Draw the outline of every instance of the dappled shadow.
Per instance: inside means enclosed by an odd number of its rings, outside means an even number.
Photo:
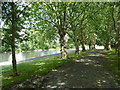
[[[113,88],[111,87],[116,88],[118,87],[117,81],[116,83],[114,76],[111,71],[110,71],[106,68],[105,61],[107,64],[106,59],[103,55],[99,53],[99,51],[96,52],[88,53],[87,55],[80,58],[81,59],[74,60],[74,62],[66,64],[65,66],[58,69],[56,69],[49,73],[45,78],[43,84],[41,88]],[[103,62],[104,60],[104,64]]]
[[[106,67],[108,63],[107,64],[107,59],[99,52],[102,50],[97,50],[92,52],[91,52],[77,59],[72,61],[72,62],[67,63],[56,69],[52,69],[52,71],[48,73],[48,74],[41,78],[37,77],[38,78],[33,78],[33,80],[29,80],[29,82],[23,83],[26,85],[23,87],[30,87],[38,89],[38,90],[45,89],[45,90],[48,89],[48,90],[54,88],[115,88],[119,87],[118,83],[115,80],[115,78],[111,71]],[[40,67],[40,68],[36,70],[36,74],[40,69],[42,70],[46,69],[44,66],[49,64],[47,62],[43,63],[41,62],[39,63],[34,64],[34,66]],[[49,68],[50,70],[50,67],[47,67],[47,70]],[[24,86],[22,85],[21,85],[22,87]],[[52,67],[52,62],[51,65]]]

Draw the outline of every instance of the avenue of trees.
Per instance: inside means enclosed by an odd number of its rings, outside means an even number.
[[[66,59],[69,57],[66,50],[68,48],[75,48],[75,53],[78,54],[80,53],[80,47],[82,48],[82,52],[86,50],[85,45],[89,45],[89,49],[94,49],[96,44],[97,45],[104,46],[105,50],[110,50],[112,46],[116,51],[116,55],[120,56],[120,3],[116,2],[107,3],[105,2],[98,3],[96,2],[92,3],[88,2],[84,3],[85,2],[55,2],[51,3],[45,2],[24,3],[10,2],[3,2],[1,3],[2,9],[2,16],[3,26],[1,32],[0,30],[2,37],[2,47],[0,48],[3,52],[6,51],[11,51],[12,53],[13,72],[14,76],[18,75],[16,62],[15,51],[18,50],[22,51],[27,50],[44,49],[55,48],[59,47],[60,49],[61,55],[61,59]],[[58,43],[59,40],[59,45]]]

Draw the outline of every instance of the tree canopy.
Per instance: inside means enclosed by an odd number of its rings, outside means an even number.
[[[75,48],[75,52],[76,54],[80,53],[80,46],[82,49],[82,51],[85,51],[86,49],[85,45],[89,45],[89,49],[94,49],[96,44],[97,45],[104,46],[106,50],[110,50],[111,46],[116,48],[116,55],[117,53],[119,57],[120,55],[120,4],[116,2],[92,2],[94,3],[86,2],[51,2],[53,3],[45,2],[22,3],[16,2],[2,2],[2,20],[4,24],[1,32],[2,38],[2,46],[1,48],[3,52],[6,51],[12,51],[12,54],[14,75],[17,75],[15,51],[32,50],[39,49],[60,48],[61,56],[62,59],[65,59],[69,57],[67,53],[66,49],[71,48]]]

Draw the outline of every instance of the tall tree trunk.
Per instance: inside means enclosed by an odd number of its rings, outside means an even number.
[[[92,45],[92,49],[95,49],[95,44],[94,40],[91,41]]]
[[[17,67],[15,53],[15,33],[16,23],[15,16],[16,18],[15,11],[15,6],[14,2],[11,2],[12,10],[13,11],[12,14],[12,39],[11,43],[12,53],[12,59],[13,71],[13,75],[16,76],[18,75],[17,71]]]
[[[75,52],[77,54],[79,54],[79,50],[78,39],[75,39],[74,42],[76,51],[75,49]]]
[[[68,57],[66,49],[66,43],[65,39],[66,31],[65,33],[66,27],[65,28],[66,24],[66,6],[67,5],[63,4],[64,8],[63,15],[64,13],[63,20],[61,19],[63,18],[59,18],[60,22],[60,28],[59,26],[58,31],[60,38],[59,37],[60,44],[60,49],[61,55],[61,59],[67,59]]]
[[[113,25],[114,30],[116,34],[115,39],[115,45],[114,43],[113,48],[115,48],[115,52],[117,53],[117,33],[116,24],[114,16],[115,11],[114,13],[115,9],[114,6],[115,8],[115,3],[112,8],[112,13]]]
[[[85,49],[85,45],[83,35],[83,27],[81,25],[80,30],[80,35],[81,39],[80,40],[82,47],[82,51],[83,51],[87,50]]]
[[[118,35],[116,30],[116,32],[115,43],[115,51],[117,55],[118,52]]]
[[[118,37],[118,55],[120,58],[120,34]]]
[[[89,51],[91,48],[91,44],[89,42]]]
[[[75,54],[79,54],[79,50],[80,52],[79,47],[79,40],[78,42],[79,38],[78,40],[76,36],[78,35],[75,35],[75,31],[73,31],[73,36],[68,33],[67,33],[72,40],[73,40],[75,47]]]
[[[105,28],[107,35],[105,42],[105,44],[104,49],[109,50],[111,49],[110,45],[111,33],[110,35],[111,29],[110,30],[109,25],[105,25]]]
[[[75,47],[75,54],[79,54],[79,48],[78,39],[76,34],[77,34],[75,30],[74,29],[73,27],[73,36],[74,34],[73,38],[72,36],[70,37],[74,39],[73,40]]]
[[[80,40],[82,47],[82,51],[86,51],[85,47],[84,40]]]
[[[119,13],[118,13],[118,30],[117,30],[117,37],[118,37],[117,40],[118,41],[117,49],[118,49],[118,56],[120,57],[120,11],[119,11]],[[120,10],[120,9],[119,9]]]
[[[92,49],[91,44],[91,39],[89,42],[89,50]]]
[[[106,40],[105,46],[103,47],[107,50],[108,50],[112,49],[110,47],[109,40]]]
[[[95,44],[93,40],[90,40],[89,45],[89,49],[95,49]]]
[[[59,38],[60,44],[60,49],[61,55],[61,59],[67,59],[68,55],[67,56],[67,52],[65,48],[66,48],[66,45],[65,42],[66,44],[65,39],[66,32],[65,34],[64,28],[63,30],[59,30],[59,32],[60,40]]]

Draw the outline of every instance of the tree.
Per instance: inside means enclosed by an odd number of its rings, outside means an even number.
[[[27,7],[27,5],[22,5],[15,2],[2,2],[2,20],[4,21],[3,32],[7,33],[6,34],[3,39],[7,39],[5,40],[7,41],[3,40],[6,41],[4,42],[11,46],[12,54],[12,58],[13,72],[13,76],[17,76],[18,75],[17,68],[15,53],[16,50],[15,50],[17,42],[17,41],[21,41],[20,35],[19,33],[23,27],[23,24],[25,20],[24,18],[24,14],[28,15],[29,14],[25,12],[25,10]],[[21,6],[22,8],[24,10],[21,10]],[[21,17],[22,15],[22,19]]]
[[[85,51],[84,36],[83,38],[84,34],[83,32],[84,28],[83,27],[85,23],[85,19],[87,18],[87,12],[86,12],[89,7],[90,3],[71,3],[70,10],[71,11],[70,14],[69,25],[70,23],[69,27],[69,31],[68,29],[67,33],[72,40],[73,40],[75,47],[76,51],[75,49],[75,53],[79,53],[79,46],[81,42],[82,47],[82,51]]]
[[[45,27],[51,26],[49,27],[52,27],[55,31],[56,29],[59,36],[60,47],[61,57],[62,59],[66,59],[68,57],[67,54],[65,47],[66,48],[65,42],[67,41],[65,41],[66,29],[67,29],[66,26],[67,25],[66,18],[67,14],[66,16],[67,12],[66,11],[67,4],[65,3],[61,3],[57,2],[59,3],[54,3],[50,4],[46,3],[38,3],[38,5],[34,5],[34,4],[32,5],[36,8],[40,8],[39,9],[40,10],[36,11],[37,9],[34,9],[35,14],[34,12],[35,16],[36,14],[40,16],[38,17],[36,17],[37,22],[38,20],[37,24],[38,22],[40,26],[41,22],[42,22],[42,27],[46,26]]]
[[[117,44],[118,53],[117,51],[119,58],[120,56],[120,9],[119,7],[118,18],[118,25],[117,32],[117,36],[118,46]]]
[[[15,43],[16,29],[16,25],[17,27],[16,22],[17,24],[16,17],[17,19],[16,15],[16,11],[15,10],[16,6],[14,2],[10,2],[12,3],[3,3],[3,8],[2,6],[3,12],[3,18],[4,22],[9,26],[6,27],[10,29],[6,29],[9,34],[11,34],[10,38],[8,35],[8,37],[6,37],[10,39],[8,41],[11,46],[12,53],[12,57],[13,71],[13,75],[16,76],[18,75],[17,70],[16,62],[15,51]],[[4,15],[6,15],[6,18],[8,19],[5,19]],[[9,8],[9,10],[6,9]],[[10,22],[10,23],[7,22],[11,21]],[[9,30],[11,31],[8,31]]]

